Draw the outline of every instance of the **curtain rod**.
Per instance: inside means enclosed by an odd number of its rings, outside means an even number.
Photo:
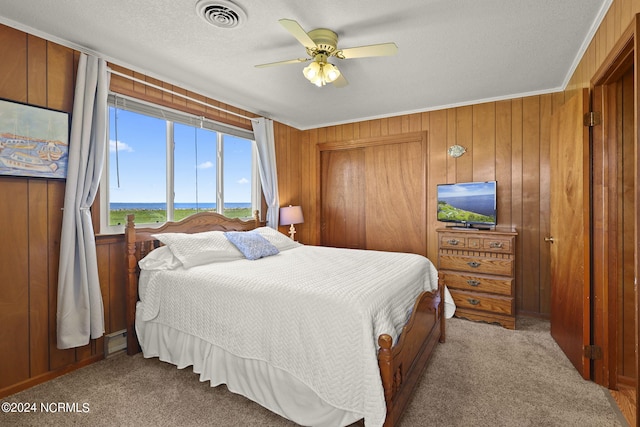
[[[256,121],[259,119],[245,116],[241,114],[233,112],[217,106],[212,105],[197,99],[188,96],[165,88],[134,77],[114,70],[108,67],[108,72],[142,84],[146,85],[173,95],[181,97],[189,101],[197,103],[207,107],[211,108],[245,119],[252,121]]]

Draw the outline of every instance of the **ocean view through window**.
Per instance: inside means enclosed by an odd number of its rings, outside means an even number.
[[[260,188],[257,172],[257,156],[252,132],[240,129],[236,132],[227,125],[220,125],[221,130],[211,120],[139,101],[112,95],[110,99],[109,118],[109,148],[101,188],[101,233],[122,232],[128,214],[134,213],[136,224],[161,224],[167,221],[177,221],[195,213],[207,211],[216,212],[232,218],[250,218],[258,207]]]
[[[158,212],[166,212],[166,203],[144,203],[112,202],[110,205],[110,218],[114,225],[126,223],[126,214],[133,213],[136,217],[136,222],[143,223],[149,223],[154,222],[158,216]],[[177,221],[195,213],[207,211],[213,212],[217,212],[216,203],[174,203],[174,220]],[[252,204],[249,202],[245,203],[225,203],[223,210],[225,216],[232,218],[248,218],[253,215]]]

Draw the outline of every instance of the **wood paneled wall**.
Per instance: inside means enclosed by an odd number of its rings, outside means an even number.
[[[433,260],[437,259],[437,242],[435,228],[445,225],[436,221],[436,184],[443,183],[488,180],[498,180],[498,217],[500,226],[512,226],[518,230],[517,311],[547,316],[549,312],[549,253],[544,240],[549,228],[549,120],[555,108],[564,103],[564,93],[551,94],[401,116],[303,131],[298,131],[279,124],[276,129],[278,173],[281,204],[301,204],[305,217],[305,223],[298,226],[298,237],[303,243],[315,244],[319,242],[319,178],[317,144],[329,143],[350,145],[355,141],[381,136],[402,136],[412,132],[427,131],[427,182],[423,189],[426,195],[427,229],[427,255]],[[457,159],[447,156],[447,147],[458,144],[466,148],[466,153]]]
[[[623,33],[631,23],[635,15],[640,12],[640,0],[614,0],[605,17],[596,32],[593,38],[570,79],[566,89],[568,96],[572,95],[574,91],[584,88],[589,88],[591,79],[602,65],[607,57],[612,51],[613,47]]]
[[[549,313],[549,290],[548,249],[542,241],[549,227],[549,119],[555,108],[580,88],[589,87],[591,79],[635,14],[640,12],[640,0],[615,0],[571,78],[564,92],[361,122],[304,131],[275,123],[279,189],[281,205],[298,204],[303,207],[306,222],[297,226],[297,237],[304,243],[315,244],[319,239],[319,208],[320,196],[318,143],[343,142],[426,130],[428,136],[426,201],[429,218],[427,244],[429,257],[435,258],[435,183],[495,179],[499,182],[499,223],[516,227],[520,233],[518,244],[518,312],[545,315]],[[3,219],[0,250],[0,267],[4,273],[0,283],[0,349],[0,397],[59,374],[64,371],[102,357],[102,341],[93,342],[84,348],[63,351],[56,348],[55,329],[59,235],[64,187],[64,181],[0,177],[0,213]],[[0,24],[0,53],[4,63],[0,78],[0,98],[71,112],[78,52]],[[98,242],[101,280],[108,332],[120,329],[124,321],[121,304],[124,280],[118,275],[122,242],[117,237],[99,237]],[[116,78],[112,83],[123,93],[202,113],[199,104],[190,105],[181,98]],[[232,116],[204,109],[208,117],[247,128],[249,123]],[[467,147],[467,153],[459,159],[448,158],[445,150],[454,143]],[[154,81],[164,87],[180,91],[162,82]],[[183,91],[194,98],[215,102]]]
[[[3,219],[1,228],[0,267],[3,273],[0,285],[0,371],[0,397],[64,372],[74,366],[102,358],[103,348],[102,340],[94,341],[82,348],[63,350],[56,349],[56,325],[57,283],[60,235],[65,184],[64,180],[36,179],[2,176],[0,180],[0,215]],[[0,98],[70,112],[72,108],[78,53],[58,45],[4,26],[0,26],[0,56],[4,59],[0,77]]]
[[[3,273],[0,288],[0,350],[0,398],[104,357],[104,338],[93,340],[85,347],[67,350],[56,349],[57,281],[65,181],[1,176],[0,181],[0,214],[3,219],[0,250],[0,267]],[[78,52],[0,24],[0,53],[3,59],[3,69],[0,73],[0,98],[68,112],[72,113],[76,71],[79,56]],[[250,120],[187,100],[182,95],[249,117],[255,115],[111,64],[112,69],[173,91],[175,95],[114,75],[111,80],[111,89],[120,93],[206,117],[239,127],[251,129]],[[125,329],[124,272],[124,239],[120,236],[97,236],[97,250],[101,290],[104,304],[106,334]],[[99,218],[95,209],[94,216],[96,223]]]
[[[280,196],[281,204],[301,204],[305,217],[305,223],[297,226],[297,237],[304,243],[314,244],[319,241],[319,201],[318,163],[315,146],[320,143],[339,141],[347,142],[382,135],[400,135],[408,132],[428,131],[427,174],[427,213],[434,213],[429,217],[428,232],[428,256],[435,260],[436,254],[435,219],[435,184],[443,182],[497,179],[499,191],[499,224],[516,227],[519,232],[518,244],[517,293],[516,307],[518,312],[544,316],[549,316],[550,281],[549,270],[549,249],[543,241],[549,229],[549,121],[554,110],[578,90],[590,87],[590,81],[640,8],[640,0],[614,0],[563,92],[361,122],[302,131],[279,124],[276,128],[277,154]],[[467,154],[457,159],[447,157],[446,148],[457,143],[467,148]]]

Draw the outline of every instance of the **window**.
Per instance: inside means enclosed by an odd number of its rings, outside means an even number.
[[[128,214],[135,213],[137,224],[161,224],[167,221],[178,220],[195,213],[205,211],[215,211],[229,217],[250,218],[254,210],[259,209],[261,189],[257,169],[257,153],[251,132],[129,98],[118,95],[109,95],[109,148],[101,184],[101,233],[122,232]]]

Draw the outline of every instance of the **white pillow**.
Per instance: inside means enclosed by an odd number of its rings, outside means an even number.
[[[140,269],[145,270],[172,270],[182,266],[182,263],[172,253],[168,246],[162,246],[152,251],[138,262]]]
[[[282,251],[298,247],[302,245],[274,229],[269,227],[260,227],[253,230],[261,235],[277,248],[280,251]]]
[[[157,239],[169,247],[174,256],[182,263],[185,268],[190,268],[194,266],[216,262],[224,262],[236,260],[245,258],[241,252],[224,236],[224,232],[220,231],[211,231],[191,234],[183,233],[165,233],[153,235],[153,237]]]

